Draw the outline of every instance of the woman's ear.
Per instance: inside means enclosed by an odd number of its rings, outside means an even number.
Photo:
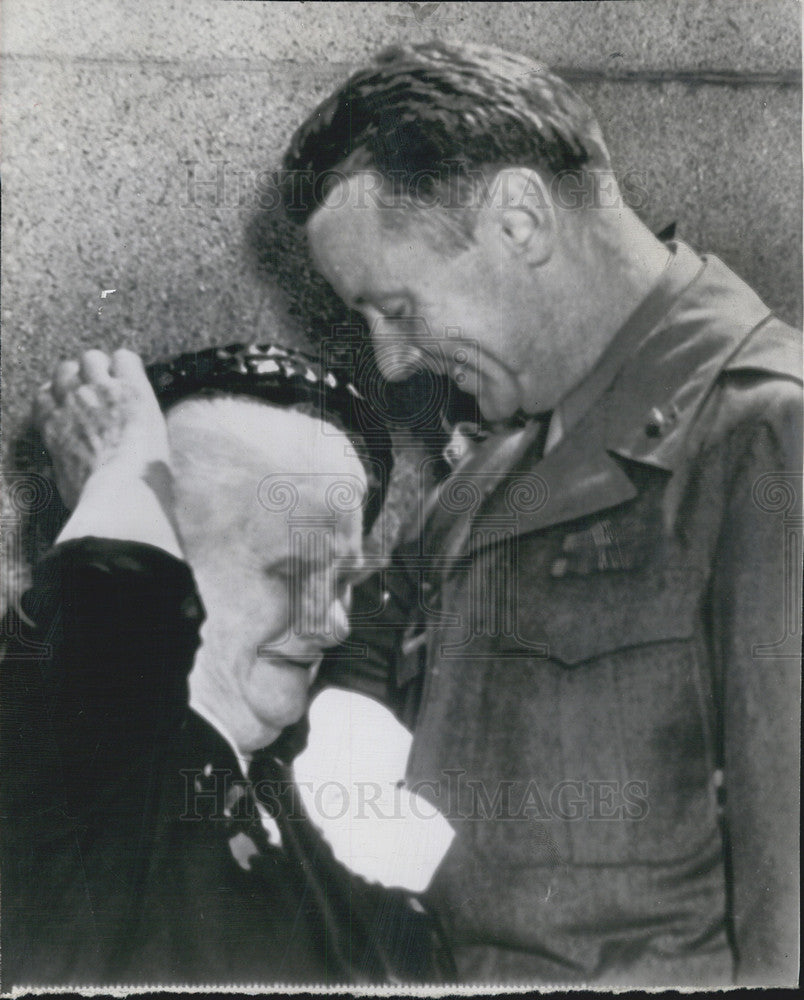
[[[486,223],[496,231],[501,248],[513,258],[518,258],[530,266],[541,266],[550,260],[555,247],[557,222],[555,209],[548,186],[539,172],[528,168],[504,168],[496,175],[490,201],[485,205]]]

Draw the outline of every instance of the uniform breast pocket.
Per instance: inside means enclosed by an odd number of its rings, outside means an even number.
[[[694,568],[660,569],[651,566],[634,571],[599,569],[584,573],[558,572],[531,592],[523,586],[517,626],[522,639],[543,641],[547,652],[543,661],[533,660],[533,670],[547,672],[552,678],[555,703],[538,717],[544,730],[538,742],[561,749],[549,783],[560,815],[552,818],[561,824],[574,861],[581,863],[670,862],[694,854],[716,829],[713,788],[712,695],[699,612],[704,579]]]
[[[537,627],[546,638],[549,657],[568,667],[576,667],[610,653],[667,642],[690,640],[694,636],[702,582],[702,576],[694,568],[634,573],[598,572],[582,576],[553,579],[541,596]],[[520,624],[521,635],[528,639],[534,618],[526,614]]]

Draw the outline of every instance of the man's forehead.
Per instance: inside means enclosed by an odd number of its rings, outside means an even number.
[[[412,221],[403,231],[386,224],[390,195],[373,186],[383,181],[378,175],[361,174],[340,180],[329,192],[323,204],[313,214],[307,222],[308,243],[317,268],[344,298],[369,297],[396,288],[400,277],[399,269],[417,261],[421,252],[423,233],[417,235],[420,222]]]
[[[340,178],[332,184],[322,204],[315,209],[307,223],[307,231],[312,250],[319,263],[329,263],[330,259],[347,260],[354,266],[371,258],[370,247],[383,238],[379,203],[382,180],[377,174],[362,174]]]
[[[287,469],[287,477],[310,473],[336,475],[352,472],[360,465],[347,436],[326,418],[326,414],[275,405],[247,395],[225,394],[211,397],[197,396],[181,400],[166,413],[166,421],[175,458],[191,462],[214,455],[216,463],[225,463],[227,472],[242,470],[244,474],[252,473],[255,468]],[[199,448],[199,442],[211,446]]]

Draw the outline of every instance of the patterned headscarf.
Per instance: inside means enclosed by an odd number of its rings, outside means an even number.
[[[278,406],[303,404],[323,420],[333,424],[349,437],[366,470],[368,482],[368,492],[364,512],[364,531],[369,532],[381,509],[393,464],[391,438],[387,428],[367,406],[365,399],[353,384],[340,373],[323,369],[316,359],[302,352],[281,346],[236,343],[232,345],[183,354],[169,360],[148,365],[147,372],[163,410],[189,396],[227,394],[250,396]]]

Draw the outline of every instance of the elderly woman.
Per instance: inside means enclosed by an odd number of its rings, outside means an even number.
[[[376,472],[388,466],[388,437],[365,440],[354,434],[360,396],[304,357],[278,348],[232,348],[189,355],[146,372],[136,354],[89,351],[78,362],[63,363],[38,398],[38,423],[54,462],[58,489],[72,513],[23,602],[20,631],[3,662],[3,986],[389,982],[432,978],[431,927],[403,893],[369,886],[342,867],[301,807],[287,766],[304,740],[303,723],[311,683],[324,650],[345,638],[352,581],[363,571],[362,535],[382,500]]]

